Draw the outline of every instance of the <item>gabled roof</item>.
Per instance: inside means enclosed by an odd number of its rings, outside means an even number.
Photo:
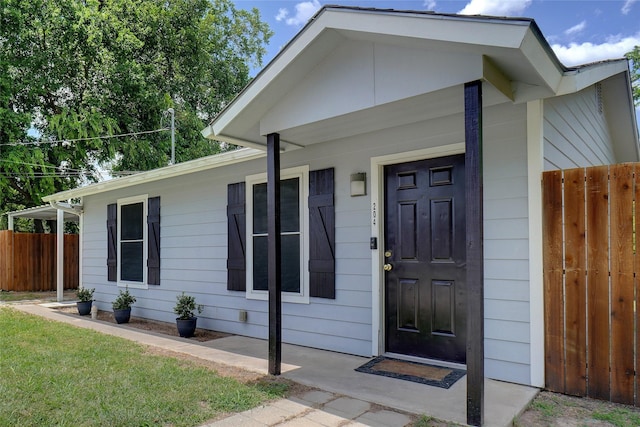
[[[528,18],[513,18],[443,14],[431,12],[407,11],[336,6],[324,6],[309,22],[254,79],[202,132],[205,137],[240,145],[264,149],[267,133],[280,132],[282,146],[287,150],[323,141],[320,132],[327,132],[325,138],[345,136],[356,127],[376,130],[375,126],[389,116],[406,114],[412,105],[408,101],[404,104],[396,102],[379,103],[339,116],[321,118],[303,125],[273,120],[273,109],[298,85],[314,72],[331,53],[347,42],[377,43],[402,48],[418,48],[447,55],[457,55],[482,58],[477,64],[477,78],[486,80],[499,92],[498,96],[489,90],[486,100],[490,103],[511,101],[519,103],[572,93],[618,74],[623,74],[628,80],[628,65],[625,59],[604,62],[578,67],[566,67],[561,64],[535,22]],[[632,99],[628,96],[623,107],[633,113]],[[624,120],[636,122],[632,114]],[[403,116],[404,123],[412,118]]]

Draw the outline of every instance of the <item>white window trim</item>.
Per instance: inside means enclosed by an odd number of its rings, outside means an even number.
[[[309,273],[307,268],[309,261],[309,217],[308,204],[309,182],[309,165],[297,167],[280,171],[281,180],[299,178],[300,186],[300,255],[300,273],[301,280],[300,293],[282,292],[282,302],[309,304]],[[268,300],[268,291],[253,290],[253,265],[252,261],[253,253],[253,185],[267,182],[267,176],[265,172],[260,174],[250,175],[245,178],[246,186],[246,237],[246,273],[246,299]]]
[[[142,289],[148,289],[147,276],[148,244],[148,228],[146,222],[148,215],[148,195],[147,194],[119,199],[117,201],[117,286]],[[121,246],[121,226],[122,222],[121,207],[120,206],[143,202],[143,278],[142,282],[137,282],[121,280],[121,257],[122,253]]]

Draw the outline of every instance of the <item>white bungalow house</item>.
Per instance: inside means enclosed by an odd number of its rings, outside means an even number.
[[[81,198],[82,285],[94,288],[99,308],[108,310],[119,289],[127,285],[137,298],[133,315],[171,322],[176,295],[184,290],[206,306],[198,326],[236,334],[267,339],[269,327],[268,278],[270,252],[269,228],[276,218],[268,214],[267,167],[271,186],[280,182],[281,324],[282,342],[365,356],[389,353],[466,365],[485,377],[534,386],[544,386],[541,173],[546,170],[639,161],[639,146],[627,60],[621,59],[568,68],[561,64],[533,20],[328,6],[322,9],[203,132],[204,136],[246,148],[51,195],[44,200],[54,203]],[[477,351],[467,354],[467,344]]]

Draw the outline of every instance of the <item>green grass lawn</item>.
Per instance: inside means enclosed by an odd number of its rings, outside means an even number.
[[[41,426],[45,425],[70,426],[196,426],[222,413],[243,411],[282,394],[287,387],[268,387],[257,385],[244,385],[235,380],[218,376],[215,372],[177,359],[146,354],[144,347],[126,340],[21,313],[6,307],[0,309],[0,426]]]
[[[19,301],[24,300],[32,300],[42,298],[43,294],[47,296],[51,295],[55,298],[55,292],[42,293],[34,292],[8,292],[2,291],[4,292],[0,292],[0,301],[7,302]]]

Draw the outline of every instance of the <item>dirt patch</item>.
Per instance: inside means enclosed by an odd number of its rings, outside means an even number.
[[[138,329],[176,337],[179,336],[175,323],[170,323],[140,318],[132,316],[126,326],[132,327]],[[205,329],[197,328],[194,337],[189,338],[196,341],[203,342],[225,337],[230,336],[229,334]],[[105,322],[116,323],[112,312],[98,310],[97,319]],[[67,314],[79,316],[76,306],[69,306],[56,309]],[[81,316],[85,318],[90,316]]]
[[[518,419],[514,420],[514,426],[543,426],[566,427],[580,427],[584,426],[595,427],[608,427],[612,426],[625,427],[634,427],[640,425],[640,408],[591,399],[569,396],[543,391],[534,400],[529,407]]]

